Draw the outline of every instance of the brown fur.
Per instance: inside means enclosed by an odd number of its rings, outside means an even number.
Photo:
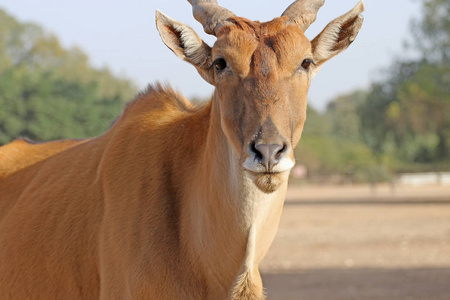
[[[85,142],[81,140],[64,140],[45,143],[35,143],[27,139],[18,139],[0,148],[0,161],[2,162],[0,166],[0,179],[7,176],[37,162],[45,159],[78,144]]]
[[[0,299],[207,299],[260,300],[265,298],[258,266],[274,239],[283,205],[289,171],[293,164],[293,149],[300,139],[306,116],[306,95],[313,70],[298,69],[303,59],[315,57],[311,44],[297,26],[286,24],[285,16],[266,23],[252,22],[244,18],[232,17],[229,23],[218,30],[216,42],[212,50],[187,26],[159,13],[156,24],[165,43],[177,55],[193,64],[204,79],[217,87],[212,99],[202,107],[194,107],[184,98],[169,88],[151,86],[126,106],[122,114],[104,135],[86,140],[72,140],[33,144],[23,140],[17,140],[0,148]],[[262,171],[251,144],[256,141],[271,144],[284,144],[283,163],[277,162],[280,169]],[[211,63],[219,58],[227,60],[227,68],[220,73]],[[353,27],[346,23],[345,30]]]
[[[150,259],[135,259],[145,254],[138,245],[151,243],[155,253],[165,254],[160,257],[181,257],[180,219],[179,186],[190,177],[176,171],[176,163],[187,171],[199,157],[193,154],[193,149],[204,143],[204,139],[192,138],[188,132],[208,129],[201,122],[208,122],[208,107],[195,119],[185,106],[185,99],[160,88],[150,88],[147,93],[141,95],[129,105],[115,125],[103,136],[65,148],[54,148],[52,158],[32,156],[33,162],[28,161],[12,174],[0,181],[1,203],[6,209],[1,209],[0,238],[0,289],[3,299],[28,299],[40,295],[46,299],[97,299],[101,294],[104,299],[129,297],[124,276],[151,276],[132,270]],[[181,279],[173,274],[174,270],[190,269],[189,262],[169,259],[171,263],[162,268],[152,270],[162,282],[151,280],[147,283],[162,288],[164,281],[173,282],[173,286],[179,286],[179,290],[165,291],[162,295],[170,299],[186,294],[186,299],[202,298],[206,292],[202,284],[202,276],[184,278],[184,286],[176,282]],[[53,143],[33,145],[18,141],[0,148],[2,153],[11,148],[26,148],[21,151],[23,161],[37,148],[43,151]],[[122,278],[100,291],[100,277],[108,278],[105,269],[112,275]],[[178,157],[164,158],[167,151],[178,144],[184,144],[183,151]],[[112,241],[109,233],[114,224],[119,226],[117,233],[124,233]],[[185,292],[191,285],[200,287],[194,293]],[[145,224],[154,224],[144,235]],[[114,216],[119,205],[122,217]],[[129,236],[133,238],[123,245],[121,241]],[[140,200],[150,201],[145,209]],[[100,249],[109,256],[99,255]],[[119,264],[117,260],[126,261],[125,265]],[[119,244],[124,248],[116,253]],[[191,162],[184,160],[185,155],[190,158]],[[15,160],[20,162],[20,156],[16,155]],[[160,174],[156,178],[150,174]],[[126,216],[134,216],[126,221]],[[141,294],[145,287],[140,287]]]

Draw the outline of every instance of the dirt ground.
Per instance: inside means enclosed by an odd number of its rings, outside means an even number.
[[[356,187],[294,187],[289,189],[278,233],[270,250],[260,267],[269,300],[340,300],[373,300],[377,299],[400,300],[450,300],[450,187],[416,187],[412,188],[383,186],[371,187],[358,186]]]

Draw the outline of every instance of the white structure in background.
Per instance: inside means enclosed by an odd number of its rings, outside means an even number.
[[[450,172],[431,172],[429,173],[408,173],[400,174],[398,181],[400,185],[418,186],[431,185],[440,185],[445,186],[450,185]]]
[[[306,166],[304,165],[297,165],[292,169],[291,173],[293,177],[299,179],[303,179],[307,177],[307,175],[308,171]]]

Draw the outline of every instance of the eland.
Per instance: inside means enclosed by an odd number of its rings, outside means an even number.
[[[281,16],[267,22],[252,21],[235,15],[212,0],[191,1],[194,17],[203,25],[205,32],[218,38],[211,48],[191,28],[157,11],[156,24],[162,40],[177,56],[193,65],[204,80],[216,87],[210,102],[197,107],[168,87],[157,85],[150,86],[129,103],[108,131],[97,138],[36,143],[21,139],[0,147],[0,299],[229,299],[256,300],[265,298],[258,266],[268,250],[276,234],[287,188],[289,173],[295,162],[293,151],[300,139],[306,118],[307,92],[312,78],[326,61],[344,50],[353,42],[362,24],[363,1],[359,2],[351,11],[329,23],[321,33],[310,42],[303,34],[314,20],[325,0],[299,0],[290,5]]]

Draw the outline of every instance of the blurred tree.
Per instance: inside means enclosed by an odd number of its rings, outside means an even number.
[[[408,144],[408,141],[415,140],[417,141],[410,146],[416,147],[414,156],[409,158],[416,162],[425,163],[448,159],[450,158],[450,68],[443,65],[437,65],[426,63],[419,64],[415,72],[409,76],[404,76],[404,79],[398,84],[395,101],[390,104],[387,111],[388,122],[394,130],[397,142],[400,145]]]
[[[310,178],[321,177],[321,180],[333,174],[338,174],[346,180],[368,180],[369,173],[376,164],[369,147],[363,143],[359,133],[359,125],[360,121],[357,113],[357,109],[361,102],[365,101],[365,92],[358,91],[348,95],[341,96],[330,102],[326,112],[321,113],[309,106],[307,112],[307,119],[301,141],[295,151],[297,162],[306,166],[308,170],[308,175]]]
[[[360,132],[361,120],[357,110],[365,101],[367,97],[367,92],[362,90],[358,90],[348,94],[340,96],[330,102],[327,107],[325,117],[331,121],[331,132],[336,138],[352,141],[362,141]]]
[[[302,139],[296,151],[297,162],[307,166],[310,177],[316,175],[325,176],[331,174],[350,175],[355,179],[375,181],[389,179],[391,171],[400,170],[404,171],[441,170],[450,164],[450,68],[449,64],[450,48],[450,2],[446,0],[423,0],[422,16],[413,23],[414,46],[420,55],[413,60],[401,60],[394,63],[386,70],[384,79],[375,83],[366,91],[357,91],[337,97],[330,102],[325,112],[321,113],[309,107],[307,114],[307,120]]]
[[[450,160],[450,0],[423,0],[423,14],[419,19],[414,21],[412,30],[416,48],[420,50],[422,60],[416,73],[402,86],[399,98],[405,108],[408,97],[414,100],[409,106],[410,122],[416,132],[422,137],[425,132],[429,144],[438,144],[427,148],[422,147],[422,152],[428,154],[417,157],[419,161],[442,160]],[[426,113],[427,118],[419,117],[419,111]]]
[[[372,149],[375,154],[379,157],[386,153],[394,153],[400,159],[405,162],[429,163],[450,160],[450,68],[443,64],[436,65],[425,61],[417,62],[402,62],[395,65],[394,71],[386,81],[373,85],[368,95],[367,100],[359,109],[364,140]]]
[[[301,137],[320,136],[328,135],[331,130],[331,123],[328,118],[324,117],[323,113],[321,113],[315,109],[312,105],[307,105],[307,127],[305,124],[304,130]]]
[[[87,56],[80,50],[76,48],[67,49],[63,48],[56,37],[47,33],[37,25],[28,23],[20,23],[0,9],[0,144],[5,143],[20,136],[24,136],[39,141],[54,139],[91,137],[103,133],[120,112],[124,102],[130,100],[136,92],[135,85],[128,80],[116,77],[107,69],[97,69],[90,66]]]
[[[387,153],[394,155],[406,165],[421,164],[434,164],[450,162],[450,33],[450,0],[423,0],[422,10],[423,14],[419,19],[413,22],[413,31],[414,45],[421,55],[419,59],[409,61],[403,60],[396,62],[390,67],[384,80],[372,85],[365,103],[359,107],[358,111],[361,116],[361,127],[364,140],[371,148],[376,156],[380,158]]]
[[[422,15],[418,20],[414,20],[412,24],[412,32],[414,40],[413,45],[415,48],[419,50],[423,57],[432,62],[450,64],[450,0],[422,0]]]

